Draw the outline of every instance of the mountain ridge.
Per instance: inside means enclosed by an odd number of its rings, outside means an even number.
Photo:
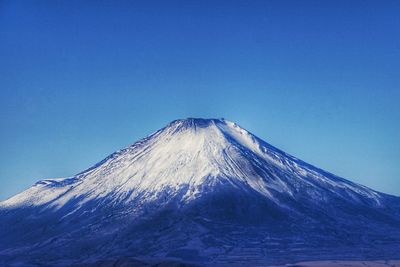
[[[0,222],[12,230],[0,232],[6,238],[0,244],[0,262],[12,262],[21,257],[27,262],[33,259],[50,257],[45,249],[62,249],[51,257],[52,263],[62,265],[66,258],[73,264],[85,261],[74,246],[86,247],[90,244],[86,261],[96,261],[114,256],[143,257],[159,259],[175,259],[208,265],[226,265],[230,262],[240,265],[250,259],[250,265],[280,263],[284,257],[291,257],[294,261],[314,259],[318,250],[322,256],[318,260],[335,257],[354,258],[370,257],[394,259],[396,249],[400,247],[400,198],[381,193],[339,177],[300,160],[271,145],[234,123],[224,119],[187,118],[173,121],[163,128],[125,148],[117,151],[98,163],[73,177],[42,180],[23,192],[0,203]],[[353,254],[345,250],[350,246],[354,249]],[[23,229],[29,229],[28,233],[18,234]],[[378,240],[380,246],[371,245]]]
[[[112,154],[90,168],[80,173],[73,177],[56,179],[46,179],[38,182],[34,185],[48,185],[52,184],[56,187],[79,181],[88,173],[109,161],[114,160],[126,152],[144,145],[151,139],[160,135],[168,141],[162,140],[166,146],[170,141],[171,136],[182,134],[183,138],[179,139],[180,144],[174,143],[171,145],[180,148],[184,145],[190,147],[185,149],[190,151],[184,151],[186,154],[204,152],[201,150],[208,150],[211,148],[218,147],[214,150],[222,151],[225,155],[217,155],[211,154],[216,151],[206,151],[207,155],[202,159],[201,164],[211,167],[205,171],[204,174],[199,175],[197,179],[207,176],[217,176],[221,170],[217,167],[222,166],[227,162],[217,165],[209,162],[209,159],[214,160],[215,156],[226,157],[230,168],[235,172],[233,175],[227,171],[229,175],[240,177],[241,168],[236,168],[237,162],[229,160],[233,157],[224,150],[234,147],[244,148],[251,147],[244,152],[255,154],[250,156],[260,157],[264,160],[269,160],[269,163],[276,165],[283,166],[282,156],[288,158],[296,164],[306,165],[311,170],[323,171],[322,170],[304,162],[264,142],[257,137],[251,134],[236,124],[223,119],[207,119],[189,118],[172,121],[165,127],[151,135],[142,139],[127,147]],[[258,191],[268,195],[264,185],[263,187],[253,184],[254,188],[258,186]],[[373,198],[376,191],[368,189],[364,193],[369,194]],[[196,172],[195,168],[191,166],[189,172]],[[182,156],[179,160],[187,160]],[[196,185],[204,182],[197,181]],[[218,159],[219,163],[224,160]],[[135,159],[128,159],[129,162]],[[246,183],[253,182],[246,180]],[[189,182],[185,180],[181,183]],[[212,141],[218,139],[215,143]],[[361,186],[356,184],[352,183],[356,186]],[[285,186],[284,183],[279,186]],[[182,152],[181,148],[178,152]],[[222,172],[222,176],[226,175]],[[7,203],[7,200],[2,203]]]

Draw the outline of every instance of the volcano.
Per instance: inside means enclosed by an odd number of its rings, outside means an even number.
[[[104,260],[137,259],[146,262],[179,261],[208,266],[262,266],[308,260],[361,260],[400,259],[400,198],[382,193],[339,177],[302,161],[274,147],[234,123],[224,119],[205,119],[189,118],[171,122],[165,127],[145,138],[112,154],[94,166],[72,177],[41,180],[26,190],[0,203],[0,264],[6,266],[55,266],[88,265]]]

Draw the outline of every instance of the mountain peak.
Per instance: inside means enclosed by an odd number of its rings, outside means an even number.
[[[226,142],[231,143],[232,141],[241,143],[245,142],[245,146],[256,141],[257,138],[249,132],[235,123],[227,120],[223,118],[218,119],[214,118],[207,119],[201,118],[188,118],[184,119],[178,119],[173,121],[166,126],[160,131],[162,132],[173,135],[185,133],[190,134],[194,134],[193,137],[196,136],[196,138],[201,136],[213,139],[215,142],[218,138],[222,142]]]
[[[172,122],[174,122],[189,123],[198,125],[213,123],[218,122],[222,122],[225,120],[222,118],[218,118],[220,119],[214,118],[201,118],[190,117],[182,119],[177,119]]]
[[[92,249],[88,255],[95,257],[124,253],[129,256],[139,251],[146,257],[175,255],[197,259],[216,259],[222,247],[228,248],[222,258],[230,266],[238,251],[258,256],[253,265],[263,265],[271,255],[288,249],[288,240],[301,247],[301,251],[294,246],[290,248],[303,254],[303,248],[310,248],[313,254],[323,244],[339,244],[353,238],[352,244],[361,244],[361,254],[365,255],[364,249],[380,237],[383,242],[388,242],[387,235],[399,243],[400,200],[356,184],[312,166],[270,145],[236,124],[224,119],[187,118],[173,121],[155,133],[111,155],[91,168],[72,177],[67,178],[42,180],[20,194],[0,203],[0,225],[12,225],[12,229],[0,228],[0,235],[7,245],[3,251],[18,253],[18,260],[25,255],[36,260],[42,254],[44,262],[55,256],[45,254],[57,252],[60,259],[69,253],[82,255],[79,245],[86,249],[90,240],[100,246]],[[21,244],[21,240],[32,246],[25,246],[26,254],[22,248],[10,250],[7,244]],[[398,248],[398,243],[393,244],[387,243],[388,248]],[[219,261],[205,263],[210,266],[219,265]],[[372,229],[371,240],[365,239],[365,233],[371,233]],[[302,244],[301,240],[309,240],[310,244]],[[170,254],[172,246],[178,248],[174,251]],[[157,246],[149,245],[149,239]],[[36,249],[35,254],[30,251],[32,247]],[[111,248],[103,254],[103,248]],[[370,225],[374,228],[360,228]]]
[[[155,201],[163,193],[171,198],[178,196],[185,203],[199,197],[208,191],[232,187],[240,191],[257,193],[277,203],[281,197],[295,199],[301,187],[314,187],[312,198],[320,198],[332,191],[333,187],[341,187],[357,195],[361,194],[373,199],[377,199],[373,191],[336,178],[283,152],[258,138],[235,123],[222,119],[187,118],[173,121],[164,128],[132,145],[113,154],[91,168],[71,178],[63,179],[49,179],[35,185],[26,191],[2,203],[4,205],[17,205],[25,202],[31,205],[41,205],[46,203],[60,207],[77,196],[82,196],[79,202],[80,205],[95,199],[113,196],[108,200],[112,203],[129,203],[141,195],[143,202]]]
[[[182,119],[178,119],[171,122],[167,127],[176,127],[182,129],[187,129],[194,128],[192,129],[201,128],[206,128],[213,125],[226,123],[224,119],[218,119],[212,118],[208,119],[202,118],[193,118],[189,117],[189,118]]]

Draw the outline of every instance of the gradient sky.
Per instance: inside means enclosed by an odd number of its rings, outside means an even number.
[[[0,199],[4,199],[28,187],[39,179],[71,176],[85,169],[111,153],[147,135],[175,119],[189,117],[223,117],[235,122],[272,144],[318,167],[383,192],[400,195],[400,1],[95,1],[2,1],[0,6]]]

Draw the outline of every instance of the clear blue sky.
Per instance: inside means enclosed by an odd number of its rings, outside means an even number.
[[[173,119],[189,117],[223,117],[236,122],[270,143],[316,166],[380,191],[400,196],[400,1],[395,1],[112,1],[3,1],[0,5],[0,198],[4,199],[28,187],[39,179],[71,176],[99,161],[110,153],[131,143],[162,127]]]

